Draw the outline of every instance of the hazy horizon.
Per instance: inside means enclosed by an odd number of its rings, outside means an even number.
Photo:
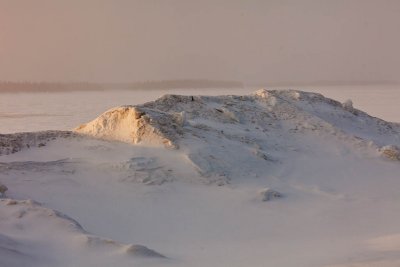
[[[0,23],[2,27],[0,34],[0,80],[13,81],[27,81],[74,82],[78,81],[101,82],[130,82],[150,80],[193,79],[230,80],[252,83],[314,83],[318,81],[354,82],[399,81],[400,54],[397,52],[400,42],[397,32],[400,25],[400,2],[392,0],[282,1],[273,0],[265,1],[181,1],[177,0],[167,1],[88,0],[54,1],[48,0],[26,1],[0,0]]]

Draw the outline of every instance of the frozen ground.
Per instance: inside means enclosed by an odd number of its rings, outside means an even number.
[[[91,122],[76,129],[88,137],[63,134],[53,140],[54,133],[28,134],[21,138],[5,135],[0,140],[2,144],[19,144],[18,152],[5,155],[11,150],[3,150],[0,159],[0,182],[8,187],[4,200],[0,201],[0,266],[281,266],[286,267],[353,266],[394,267],[400,264],[400,194],[400,156],[394,147],[387,154],[381,149],[388,145],[400,146],[400,125],[373,118],[361,111],[315,94],[292,91],[261,91],[248,96],[199,97],[167,96],[143,105],[113,109]],[[266,187],[276,193],[266,199]],[[94,135],[108,140],[93,139]]]

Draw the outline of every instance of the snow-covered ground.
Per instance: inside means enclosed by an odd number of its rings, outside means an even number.
[[[75,129],[84,136],[59,132],[1,136],[0,145],[17,149],[0,149],[0,183],[8,187],[0,206],[0,266],[281,266],[285,267],[354,266],[394,267],[400,265],[400,178],[400,153],[396,148],[400,143],[400,125],[371,117],[358,109],[359,98],[343,96],[338,100],[352,99],[356,108],[318,95],[294,91],[259,91],[251,95],[211,97],[166,96],[148,104],[111,109],[96,120],[97,115],[82,119],[73,126],[94,120]],[[106,105],[99,100],[91,100],[93,109]],[[122,104],[137,104],[137,99],[126,98]],[[53,105],[53,111],[68,112]],[[82,98],[75,101],[89,101]]]

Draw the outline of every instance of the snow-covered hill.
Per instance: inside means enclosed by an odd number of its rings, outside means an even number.
[[[327,153],[334,153],[338,149],[349,149],[372,156],[382,148],[396,150],[396,146],[400,144],[400,125],[383,121],[354,108],[350,102],[342,104],[319,94],[291,90],[285,91],[274,91],[260,90],[252,95],[242,96],[190,96],[166,95],[154,101],[142,105],[118,107],[106,112],[96,119],[75,129],[76,132],[109,140],[115,140],[134,144],[153,145],[163,145],[168,148],[179,148],[193,166],[204,176],[217,178],[218,183],[228,183],[231,178],[241,179],[247,176],[260,176],[268,169],[267,165],[276,165],[276,162],[285,161],[288,152],[294,151],[300,154],[322,151],[329,143],[337,148],[333,152],[329,145]]]
[[[348,135],[373,141],[378,143],[387,142],[398,144],[400,140],[399,134],[400,124],[386,122],[380,119],[372,117],[361,111],[353,108],[351,100],[342,104],[334,100],[326,98],[319,94],[292,90],[274,91],[269,91],[261,89],[252,95],[240,96],[190,96],[166,95],[154,101],[142,105],[117,107],[106,112],[91,122],[80,126],[74,131],[98,137],[137,144],[138,143],[164,144],[168,147],[175,145],[190,135],[195,136],[204,129],[218,131],[218,126],[222,127],[228,126],[239,129],[243,128],[248,132],[243,135],[249,136],[262,132],[264,139],[268,138],[269,133],[278,135],[285,131],[305,133],[311,132],[324,133],[338,135],[341,130]],[[230,134],[219,131],[222,137],[228,139]]]
[[[341,103],[318,94],[292,90],[280,91],[259,90],[253,94],[242,96],[190,96],[168,95],[141,105],[117,107],[106,112],[93,121],[79,126],[72,132],[57,131],[0,135],[0,180],[8,189],[0,206],[0,251],[7,259],[7,266],[42,266],[56,261],[58,266],[91,266],[128,265],[132,262],[138,266],[170,265],[175,266],[354,266],[379,266],[384,263],[394,267],[400,260],[398,242],[400,217],[398,210],[400,183],[400,125],[375,118],[353,107],[350,101]],[[132,243],[144,245],[155,249],[167,257],[148,260],[126,257],[127,248],[134,248],[147,255],[161,255],[143,247],[123,245]],[[65,226],[78,221],[90,234],[78,227],[71,229]],[[81,244],[83,240],[97,240],[95,248]],[[18,201],[12,199],[33,199],[41,203]],[[70,217],[65,216],[51,210],[59,210]],[[37,258],[44,254],[44,261]]]

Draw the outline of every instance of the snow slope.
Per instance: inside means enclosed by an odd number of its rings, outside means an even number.
[[[10,199],[0,201],[0,251],[6,260],[0,266],[41,266],[55,264],[59,266],[126,266],[132,263],[136,266],[312,266],[398,266],[400,259],[399,235],[400,165],[398,154],[400,143],[400,125],[372,117],[347,103],[343,104],[318,94],[292,90],[276,91],[260,90],[249,96],[190,96],[168,95],[141,105],[117,107],[106,112],[95,120],[77,127],[73,132],[51,132],[51,139],[48,132],[1,136],[4,149],[0,161],[0,180],[8,189],[4,196]],[[129,248],[136,248],[140,256],[143,246],[131,247],[123,244],[141,244],[158,252],[144,250],[145,255],[166,256],[148,259],[128,256]],[[15,199],[33,199],[41,203],[17,200],[15,205],[6,205]],[[41,145],[32,139],[47,141]]]

